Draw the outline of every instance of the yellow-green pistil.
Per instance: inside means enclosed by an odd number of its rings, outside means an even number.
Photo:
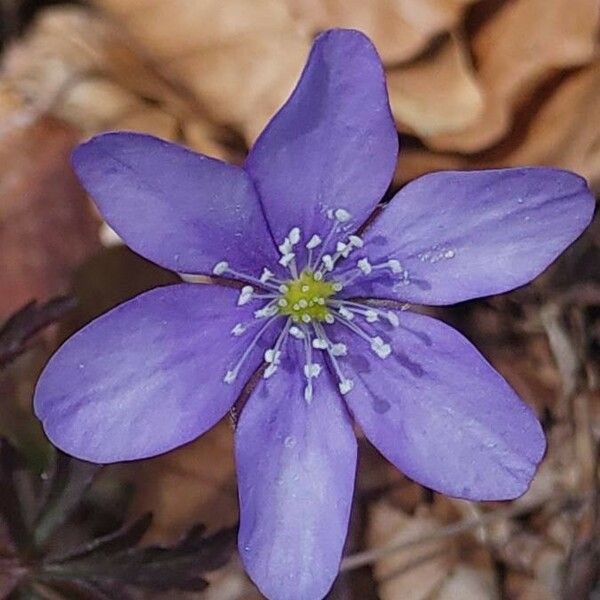
[[[326,321],[330,312],[327,306],[327,299],[334,295],[337,291],[335,283],[319,279],[319,275],[315,276],[314,272],[305,270],[295,279],[286,282],[278,302],[279,313],[290,317],[295,322]]]

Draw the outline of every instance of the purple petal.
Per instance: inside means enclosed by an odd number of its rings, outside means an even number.
[[[310,404],[304,400],[301,353],[294,348],[300,343],[289,340],[292,356],[271,379],[261,381],[243,410],[236,434],[236,454],[241,512],[239,547],[247,572],[269,600],[320,600],[330,588],[338,572],[342,549],[346,537],[356,466],[356,441],[347,412],[328,373],[324,371],[315,381],[315,396]]]
[[[101,134],[77,147],[72,156],[73,165],[78,176],[106,220],[133,250],[156,263],[178,272],[210,273],[217,262],[227,260],[235,267],[260,273],[262,267],[277,261],[278,256],[271,239],[253,183],[242,169],[196,153],[181,146],[147,135],[123,132]]]
[[[324,208],[343,208],[350,212],[355,222],[359,224],[366,219],[389,185],[396,164],[398,148],[397,133],[390,110],[382,65],[375,48],[366,36],[357,31],[337,29],[324,33],[317,38],[299,82],[291,97],[270,122],[253,147],[244,166],[255,181],[276,240],[281,241],[293,226],[300,226],[309,238],[313,234],[322,235],[330,226],[322,214]]]
[[[252,307],[236,307],[237,290],[217,286],[183,284],[158,288],[128,301],[95,320],[68,340],[51,359],[38,382],[34,399],[35,410],[52,442],[65,451],[82,459],[102,463],[143,458],[159,454],[189,442],[210,428],[226,413],[238,396],[246,380],[261,362],[261,348],[254,351],[234,383],[223,383],[224,374],[241,355],[259,325],[258,321],[243,336],[235,337],[229,332],[237,322],[252,318]],[[270,342],[277,329],[274,324],[265,337],[265,344]]]
[[[409,184],[401,190],[365,234],[365,252],[372,264],[396,258],[406,271],[393,276],[386,270],[374,271],[372,276],[351,286],[345,293],[353,295],[394,298],[419,304],[442,305],[507,291],[529,282],[547,267],[569,245],[582,233],[593,217],[594,199],[583,178],[567,171],[540,167],[466,172],[443,172],[426,175]]]
[[[349,407],[370,441],[395,465],[410,478],[441,493],[474,500],[498,500],[516,498],[525,492],[545,451],[545,439],[540,425],[531,409],[520,400],[508,384],[485,360],[471,344],[455,330],[435,319],[409,312],[399,312],[400,326],[385,333],[394,351],[386,360],[371,354],[360,339],[340,328],[337,337],[348,345],[349,353],[345,366],[354,381],[354,388],[346,397]]]

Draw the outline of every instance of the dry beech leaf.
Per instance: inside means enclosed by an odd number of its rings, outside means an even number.
[[[461,18],[465,8],[476,0],[374,0],[367,2],[363,0],[287,0],[290,10],[300,23],[313,34],[319,31],[333,27],[345,27],[359,29],[373,40],[385,64],[403,62],[411,59],[423,50],[435,35],[454,28]]]
[[[421,147],[405,147],[399,163],[396,178],[399,182],[408,181],[424,173],[436,170],[470,168],[487,168],[533,164],[556,166],[573,170],[586,177],[594,190],[600,190],[600,62],[566,76],[552,88],[552,92],[534,111],[517,130],[513,131],[506,142],[499,147],[472,157],[455,154],[433,153]]]
[[[155,515],[147,541],[171,541],[187,529],[192,521],[207,523],[211,531],[230,526],[236,522],[238,513],[233,452],[233,434],[230,421],[226,418],[208,432],[190,444],[164,455],[136,463],[130,472],[136,487],[136,493],[133,509],[136,515],[150,511]]]
[[[299,75],[309,50],[310,41],[307,35],[301,32],[284,4],[278,0],[235,0],[225,3],[218,0],[155,0],[151,2],[136,0],[95,0],[95,4],[118,22],[135,43],[140,53],[159,66],[167,77],[190,92],[203,106],[217,122],[238,127],[249,143],[258,135],[270,117],[289,95]]]
[[[389,554],[374,565],[374,573],[378,586],[379,595],[382,600],[426,600],[432,597],[435,590],[439,588],[451,571],[456,559],[453,553],[452,542],[447,539],[441,539],[410,547],[406,550]],[[367,537],[369,547],[378,547],[415,539],[429,535],[442,525],[434,518],[426,514],[422,516],[411,516],[392,506],[387,501],[379,501],[370,507]]]
[[[457,135],[440,135],[426,141],[432,148],[465,152],[475,152],[487,147],[498,141],[512,124],[512,113],[517,104],[557,71],[584,65],[592,61],[597,50],[598,18],[598,0],[515,0],[503,4],[500,10],[480,27],[472,39],[473,52],[478,69],[478,77],[485,90],[486,105],[478,120]]]
[[[458,131],[462,130],[478,119],[483,109],[483,97],[463,45],[456,36],[448,35],[427,53],[415,61],[405,66],[388,70],[387,77],[392,110],[402,129],[407,129],[420,136],[427,136]]]
[[[188,131],[194,131],[193,146],[202,152],[221,157],[229,157],[228,150],[222,145],[223,129],[210,120],[201,102],[188,90],[173,82],[157,67],[136,52],[130,41],[114,24],[88,9],[77,7],[56,7],[42,12],[24,39],[9,50],[4,58],[3,84],[28,98],[30,109],[38,114],[48,112],[78,127],[87,135],[110,129],[125,129],[142,131],[169,139],[178,139]]]

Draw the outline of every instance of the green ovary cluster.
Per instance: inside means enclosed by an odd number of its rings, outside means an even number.
[[[290,317],[295,322],[326,321],[330,313],[326,300],[336,293],[335,284],[331,282],[320,279],[312,271],[303,271],[298,278],[286,282],[281,296],[278,301],[279,313]]]

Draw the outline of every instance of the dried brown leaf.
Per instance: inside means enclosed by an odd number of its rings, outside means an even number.
[[[453,29],[461,18],[465,8],[476,0],[375,0],[367,2],[360,0],[286,0],[292,13],[312,34],[333,27],[345,27],[359,29],[368,35],[374,42],[385,63],[396,63],[410,60],[423,50],[435,35]]]
[[[130,473],[136,486],[136,493],[133,510],[137,514],[152,512],[154,516],[153,526],[146,541],[157,542],[171,541],[184,532],[191,522],[206,522],[211,530],[231,526],[237,519],[237,497],[233,456],[233,434],[231,425],[226,418],[217,426],[192,443],[168,454],[136,464]]]
[[[387,77],[392,111],[402,130],[407,129],[421,136],[425,136],[460,131],[478,119],[483,107],[482,93],[461,40],[455,36],[448,35],[442,40],[430,52],[405,66],[388,70]]]
[[[0,316],[9,314],[32,299],[44,300],[67,291],[72,270],[100,247],[96,235],[97,221],[69,165],[69,154],[78,137],[77,132],[70,127],[49,118],[31,122],[29,112],[22,106],[11,111],[2,123],[4,129],[0,134],[0,288],[11,292],[0,294]]]
[[[214,0],[199,2],[188,0],[154,0],[150,3],[137,0],[96,0],[95,4],[103,9],[118,22],[134,42],[140,53],[157,65],[165,76],[189,93],[216,122],[239,127],[248,142],[253,141],[272,114],[286,99],[297,79],[308,52],[310,41],[299,29],[283,3],[276,0],[259,0],[249,3],[244,0],[236,0],[225,3]]]
[[[456,559],[452,551],[453,545],[447,538],[423,543],[400,552],[392,553],[379,560],[373,567],[380,597],[384,600],[425,600],[431,597],[433,593],[443,582],[451,571]],[[385,501],[380,501],[370,507],[369,529],[367,535],[369,545],[375,547],[411,540],[429,535],[442,525],[432,516],[425,513],[421,516],[412,516],[402,512]]]
[[[58,7],[49,9],[41,13],[25,38],[10,49],[4,60],[4,85],[11,90],[16,90],[27,98],[29,110],[36,114],[48,112],[78,127],[87,135],[110,129],[124,129],[144,131],[167,139],[179,139],[190,129],[203,134],[194,136],[193,143],[198,150],[217,156],[229,156],[229,150],[224,142],[226,131],[211,121],[202,104],[190,91],[171,80],[137,48],[118,26],[97,13],[81,7]]]
[[[533,90],[559,70],[573,68],[590,63],[596,54],[599,17],[597,0],[582,0],[574,3],[569,0],[517,0],[503,3],[501,9],[478,30],[471,42],[478,70],[478,77],[485,92],[485,110],[463,131],[450,135],[439,135],[426,141],[432,148],[465,152],[474,152],[490,146],[501,139],[513,124],[513,112],[518,103],[530,96]]]

